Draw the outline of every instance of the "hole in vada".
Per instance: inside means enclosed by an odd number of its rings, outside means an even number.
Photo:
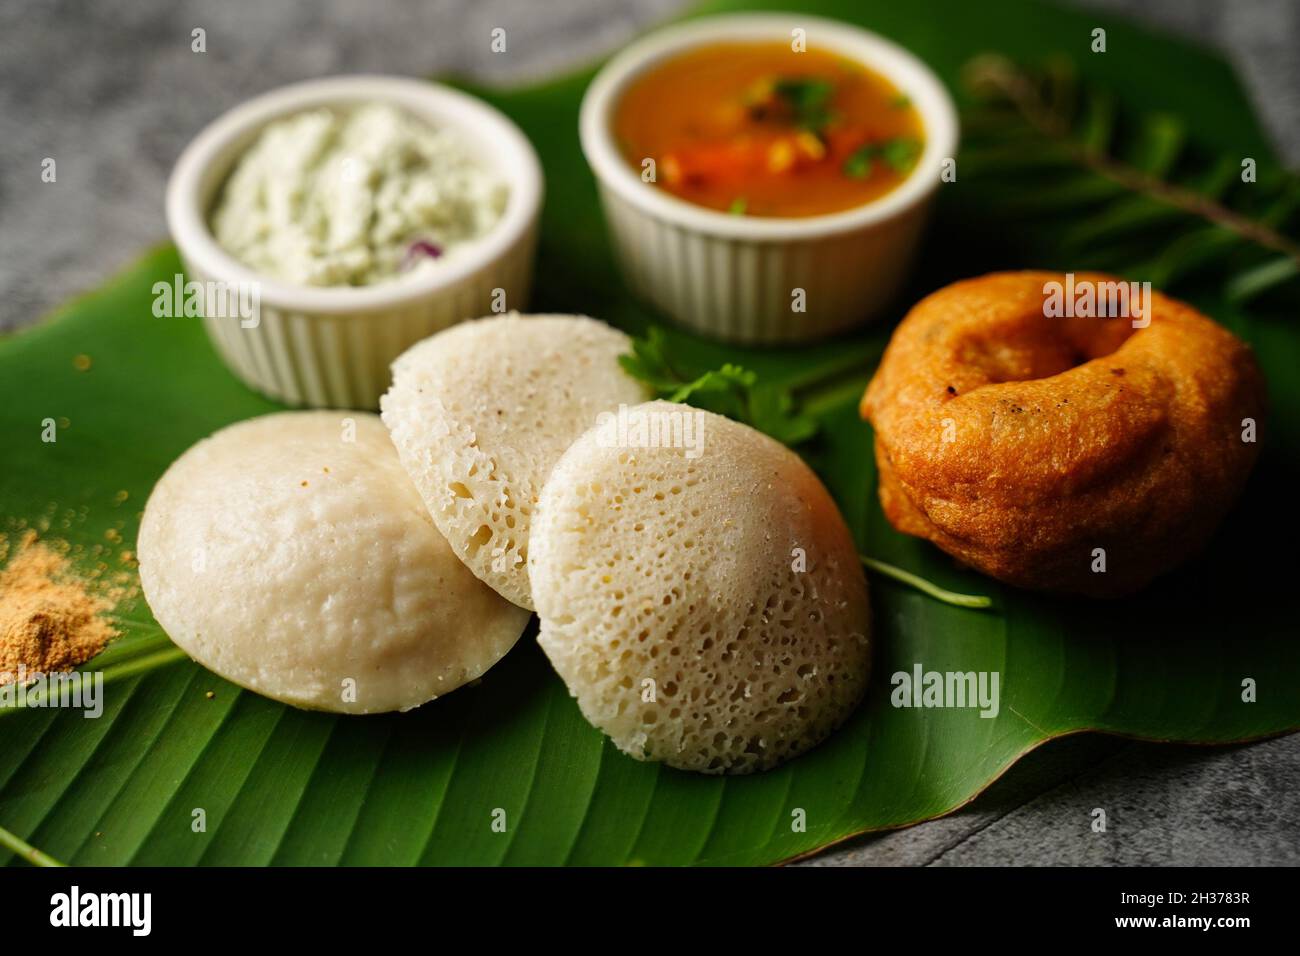
[[[1055,318],[1033,315],[1022,319],[1011,328],[993,328],[969,337],[958,346],[957,354],[963,363],[978,369],[989,384],[1027,381],[1054,377],[1097,359],[1113,355],[1134,332],[1130,323],[1103,318],[1085,317]]]

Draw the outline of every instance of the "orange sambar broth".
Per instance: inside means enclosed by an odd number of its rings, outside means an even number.
[[[787,42],[725,43],[698,48],[668,60],[634,80],[616,106],[614,134],[624,157],[641,173],[645,158],[654,159],[657,185],[690,202],[713,209],[759,216],[804,217],[840,211],[874,200],[897,187],[909,174],[880,159],[854,166],[859,175],[846,173],[846,164],[863,146],[906,137],[918,145],[924,140],[918,113],[888,80],[863,65],[836,54],[815,50],[794,52]],[[793,116],[780,110],[789,101],[768,95],[765,102],[776,101],[777,109],[764,108],[764,93],[774,81],[829,80],[833,89],[826,103],[829,116],[812,137]]]

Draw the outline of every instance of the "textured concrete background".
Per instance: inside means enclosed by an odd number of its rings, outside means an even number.
[[[503,83],[538,77],[591,60],[682,6],[679,0],[369,0],[365,2],[110,0],[92,3],[7,0],[0,6],[0,330],[28,323],[76,292],[90,288],[164,236],[161,189],[180,149],[211,118],[253,94],[293,80],[336,72],[459,73]],[[1054,742],[1023,760],[970,807],[942,821],[851,842],[812,861],[816,865],[873,864],[1300,864],[1300,735],[1248,746],[1212,749],[1142,744],[1089,735]],[[1300,164],[1300,4],[1287,0],[1073,0],[1077,4],[1131,15],[1224,49],[1240,70],[1283,155]],[[481,39],[493,25],[508,28],[511,56],[487,56]],[[44,156],[58,159],[58,189],[41,188],[36,177]],[[190,52],[187,36],[196,24],[207,29],[208,53],[199,58]],[[1107,810],[1108,832],[1094,835],[1089,826],[1094,807]]]

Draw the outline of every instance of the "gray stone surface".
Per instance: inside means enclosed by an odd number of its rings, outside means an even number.
[[[1226,748],[1178,746],[1119,740],[1098,735],[1080,735],[1051,742],[1025,758],[971,804],[951,816],[908,829],[854,839],[799,865],[1173,865],[1300,865],[1300,735]],[[1092,831],[1096,809],[1105,811],[1106,832]]]
[[[75,293],[92,287],[167,235],[162,211],[163,185],[180,150],[206,123],[247,98],[289,82],[343,72],[377,72],[410,75],[453,73],[497,83],[522,82],[590,62],[639,30],[681,8],[680,0],[344,0],[238,0],[97,0],[93,2],[6,0],[0,4],[0,331],[33,321]],[[495,54],[489,49],[490,29],[499,26],[507,30],[507,54]],[[57,184],[41,184],[39,172],[45,156],[57,160]],[[191,52],[191,30],[205,29],[207,53]]]
[[[1293,167],[1300,165],[1300,4],[1292,0],[1068,0],[1072,5],[1126,16],[1221,51],[1239,73],[1281,156]]]
[[[592,59],[680,7],[680,0],[371,0],[367,2],[113,0],[91,3],[9,0],[0,5],[0,330],[29,323],[74,293],[92,287],[166,234],[161,211],[163,183],[180,148],[212,117],[253,94],[291,81],[338,72],[461,73],[488,81],[511,82],[545,75]],[[1216,749],[1161,746],[1088,735],[1057,741],[1028,756],[970,806],[946,819],[897,832],[856,839],[811,861],[810,865],[893,864],[1300,864],[1300,734],[1249,746]],[[1074,0],[1075,4],[1125,12],[1224,48],[1240,68],[1281,150],[1294,164],[1300,157],[1300,5],[1287,0]],[[509,56],[492,55],[487,48],[488,29],[500,25],[508,28]],[[40,163],[47,156],[59,163],[56,186],[39,184]],[[190,30],[206,29],[208,53],[190,52]],[[1107,833],[1090,831],[1094,807],[1107,811]]]

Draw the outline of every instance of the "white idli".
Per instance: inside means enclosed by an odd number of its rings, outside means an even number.
[[[769,768],[814,746],[842,722],[861,699],[870,670],[869,613],[866,581],[850,534],[827,491],[798,455],[746,425],[686,406],[657,402],[630,409],[626,423],[594,428],[576,441],[551,472],[534,519],[529,566],[541,624],[539,642],[587,718],[627,754],[688,770],[739,773]],[[652,447],[654,430],[637,431],[637,415],[675,447]]]
[[[503,600],[469,573],[438,532],[404,470],[378,417],[364,413],[300,412],[269,415],[229,426],[186,451],[159,480],[146,505],[137,546],[143,592],[157,620],[175,643],[205,667],[243,687],[299,707],[353,713],[410,709],[479,677],[513,646],[530,615]]]
[[[416,344],[393,363],[393,384],[381,401],[382,415],[403,463],[444,536],[473,573],[519,607],[534,608],[526,564],[533,510],[550,471],[571,442],[594,424],[599,414],[642,402],[650,395],[617,362],[618,355],[631,351],[627,335],[587,317],[551,315],[521,317],[513,314],[459,324]]]

